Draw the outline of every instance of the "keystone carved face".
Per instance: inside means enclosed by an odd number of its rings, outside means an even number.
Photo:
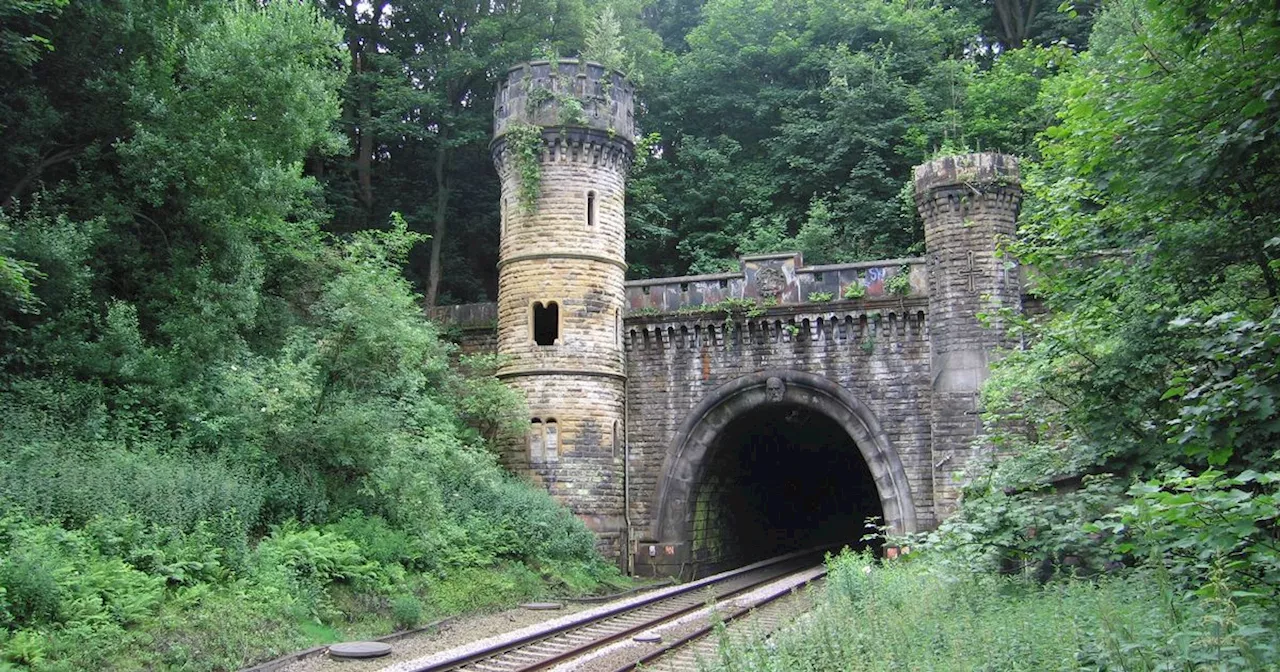
[[[758,291],[762,296],[771,297],[775,297],[785,289],[786,285],[786,279],[784,273],[779,269],[775,267],[768,267],[760,270],[756,275],[756,283]]]
[[[785,384],[779,377],[769,377],[766,382],[766,400],[770,403],[781,403],[785,394]]]

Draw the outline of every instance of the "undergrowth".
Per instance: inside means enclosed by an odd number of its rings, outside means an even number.
[[[282,320],[270,337],[256,343],[214,318],[169,314],[164,337],[152,333],[138,305],[113,300],[88,324],[73,298],[59,305],[51,283],[37,286],[47,322],[19,331],[0,373],[0,670],[227,670],[338,638],[366,638],[463,612],[492,608],[539,596],[607,591],[624,580],[597,556],[591,531],[544,492],[503,472],[491,447],[525,414],[522,402],[490,375],[494,363],[472,357],[454,366],[453,353],[428,321],[399,269],[416,238],[398,218],[389,231],[359,234],[313,251],[321,268],[307,313],[269,310],[272,298],[258,285],[242,287],[248,320]],[[58,226],[33,217],[13,228],[22,240],[47,234]],[[190,300],[216,316],[221,300],[201,293],[213,280],[201,277]],[[70,246],[57,253],[74,260],[87,248]]]
[[[1212,600],[1187,600],[1159,572],[1137,571],[1093,579],[1063,578],[1043,584],[1025,577],[959,573],[927,556],[904,562],[875,563],[869,556],[847,552],[829,561],[831,571],[817,607],[794,627],[748,646],[721,647],[721,658],[704,666],[711,669],[740,671],[979,670],[985,671],[1275,669],[1280,662],[1280,636],[1275,628],[1276,614],[1260,606],[1233,599],[1229,591]]]

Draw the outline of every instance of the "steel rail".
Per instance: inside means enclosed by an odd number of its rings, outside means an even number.
[[[574,647],[545,659],[517,668],[511,672],[533,672],[551,667],[560,663],[582,655],[592,650],[693,612],[705,608],[705,603],[699,602],[676,610],[664,612],[653,618],[611,634],[607,634],[582,645]],[[791,572],[784,572],[777,574],[769,574],[760,580],[716,596],[717,600],[728,599],[755,589],[764,584],[778,579]]]
[[[611,672],[631,672],[641,667],[673,653],[693,642],[703,638],[715,630],[717,623],[713,623],[702,627],[678,639],[666,644],[634,661],[617,668]],[[749,614],[761,607],[793,594],[796,587],[767,597],[746,607],[742,607],[721,619],[718,623],[725,625]],[[820,573],[808,580],[802,585],[808,585],[825,578],[827,570],[823,569]]]
[[[824,548],[798,551],[699,580],[680,587],[552,628],[535,632],[454,658],[425,666],[414,668],[414,672],[444,672],[478,664],[559,637],[665,602],[688,596],[701,589],[726,583],[750,573],[781,565],[816,553]],[[700,601],[688,607],[681,607],[677,613],[667,611],[636,626],[626,628],[622,634],[609,633],[573,647],[571,653],[557,652],[546,657],[535,653],[539,659],[522,667],[502,666],[505,672],[529,672],[553,665],[643,629],[647,629],[702,607],[704,603]],[[721,599],[736,595],[777,579],[793,571],[787,570],[779,573],[767,573],[765,577],[751,582],[748,586],[735,589],[717,597]]]

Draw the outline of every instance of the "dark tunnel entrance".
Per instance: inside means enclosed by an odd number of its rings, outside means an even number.
[[[868,518],[884,519],[879,494],[871,474],[856,444],[842,426],[822,412],[796,405],[785,404],[753,409],[730,422],[711,445],[701,477],[695,490],[691,538],[692,558],[699,576],[791,551],[826,544],[845,544],[858,548]]]

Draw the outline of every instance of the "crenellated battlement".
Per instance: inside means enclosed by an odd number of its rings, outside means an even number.
[[[915,300],[904,305],[897,302],[887,309],[845,307],[833,310],[815,310],[812,304],[805,309],[775,308],[757,316],[749,316],[741,311],[722,313],[708,312],[694,316],[673,314],[657,316],[630,317],[626,321],[625,347],[627,351],[690,349],[735,349],[747,346],[770,345],[774,347],[861,347],[864,354],[870,355],[879,347],[908,342],[923,342],[927,337],[927,321],[924,301]]]
[[[625,174],[630,168],[634,158],[634,146],[593,128],[561,127],[557,128],[545,128],[542,133],[543,142],[538,156],[541,163],[576,163],[592,168],[601,168]],[[511,154],[511,149],[504,136],[493,139],[490,149],[491,157],[501,176],[515,167]]]
[[[1021,182],[1019,160],[1014,156],[989,152],[941,157],[914,168],[914,184],[917,201],[930,197],[934,190],[959,187],[977,190],[991,186],[1020,186]]]
[[[512,67],[498,85],[495,97],[494,124],[495,143],[502,139],[512,124],[521,123],[541,126],[545,128],[574,127],[594,130],[610,141],[619,140],[633,146],[635,138],[634,111],[634,87],[623,74],[596,63],[584,60],[531,61]]]

